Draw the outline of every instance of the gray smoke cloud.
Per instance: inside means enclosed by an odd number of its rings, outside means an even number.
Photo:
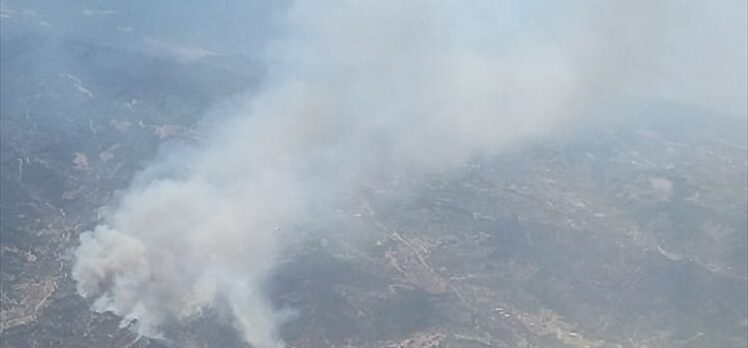
[[[94,299],[93,310],[114,313],[144,336],[161,337],[163,326],[190,318],[219,303],[227,303],[233,322],[246,342],[256,347],[284,347],[276,328],[289,315],[273,309],[261,288],[291,238],[285,227],[302,225],[320,205],[333,205],[342,183],[362,182],[373,168],[397,172],[405,168],[426,171],[449,167],[475,153],[497,153],[532,138],[565,128],[616,101],[644,97],[666,98],[745,118],[746,110],[746,5],[744,1],[692,2],[668,1],[629,2],[543,1],[371,1],[297,1],[282,16],[279,36],[269,41],[266,60],[270,71],[260,93],[239,106],[233,116],[208,131],[205,143],[188,155],[173,155],[145,172],[125,194],[99,226],[81,236],[73,271],[79,294]],[[179,167],[179,175],[150,175]]]

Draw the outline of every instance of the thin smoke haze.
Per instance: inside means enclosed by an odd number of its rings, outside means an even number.
[[[451,167],[475,153],[496,154],[529,139],[572,126],[611,103],[629,98],[658,97],[681,101],[745,118],[746,70],[745,3],[741,1],[705,2],[652,1],[648,2],[378,1],[300,1],[292,3],[279,20],[282,30],[267,45],[268,74],[261,90],[215,128],[196,150],[174,154],[141,175],[94,230],[82,234],[73,270],[79,295],[93,299],[93,311],[112,312],[145,337],[163,337],[164,326],[191,318],[220,303],[227,304],[232,322],[246,342],[256,347],[284,347],[277,327],[292,317],[289,310],[275,310],[261,288],[290,242],[285,226],[303,226],[320,204],[334,204],[341,182],[353,184],[365,181],[370,170],[424,172]],[[707,34],[698,31],[706,25],[715,29]],[[177,172],[170,176],[151,173]]]

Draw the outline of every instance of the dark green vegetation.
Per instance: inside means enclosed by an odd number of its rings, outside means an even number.
[[[391,344],[409,347],[746,347],[748,340],[748,261],[746,121],[715,117],[670,104],[648,102],[629,111],[628,121],[602,122],[568,138],[549,139],[500,156],[478,158],[450,171],[407,177],[385,177],[346,194],[341,203],[346,209],[324,214],[330,218],[292,232],[298,240],[267,286],[276,306],[293,308],[298,314],[282,328],[282,335],[292,347],[340,346],[379,347]],[[222,324],[218,313],[209,312],[182,327],[168,328],[172,341],[138,339],[109,315],[89,312],[89,303],[77,296],[69,275],[72,250],[79,234],[97,223],[97,209],[113,201],[117,191],[125,188],[138,170],[157,157],[159,146],[201,142],[195,123],[218,100],[252,88],[260,72],[209,58],[190,63],[181,63],[89,43],[30,35],[4,35],[2,43],[1,156],[0,243],[1,347],[77,347],[242,346],[229,326]],[[69,54],[48,71],[32,70],[27,51],[44,60],[45,51]]]

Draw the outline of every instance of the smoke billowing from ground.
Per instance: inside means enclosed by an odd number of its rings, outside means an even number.
[[[627,98],[654,97],[673,99],[730,114],[745,115],[746,66],[745,2],[727,2],[617,2],[381,1],[298,2],[291,5],[283,19],[281,36],[268,43],[268,75],[263,90],[216,130],[200,148],[187,155],[175,155],[143,174],[99,226],[81,236],[73,272],[81,295],[95,299],[94,310],[113,312],[148,337],[160,337],[163,326],[192,317],[206,308],[225,302],[234,324],[247,342],[258,347],[282,347],[276,328],[288,316],[273,309],[260,289],[286,244],[278,227],[303,225],[313,208],[334,202],[341,182],[354,183],[365,180],[370,168],[425,171],[447,167],[475,153],[496,153],[531,137],[543,136],[615,101]]]

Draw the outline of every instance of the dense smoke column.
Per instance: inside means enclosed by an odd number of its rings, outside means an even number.
[[[675,6],[667,1],[656,1],[649,5],[593,5],[574,2],[418,1],[374,1],[294,2],[284,18],[284,33],[268,44],[268,75],[262,91],[216,128],[211,130],[204,144],[190,153],[188,161],[179,153],[147,170],[95,229],[81,236],[73,272],[79,294],[94,299],[93,310],[113,312],[142,335],[161,338],[163,326],[190,318],[219,302],[228,304],[230,316],[246,342],[258,347],[283,347],[276,328],[288,315],[275,311],[260,289],[285,247],[279,233],[286,226],[303,226],[312,209],[335,201],[339,182],[363,182],[371,168],[387,168],[392,174],[405,169],[425,172],[452,166],[476,152],[495,154],[528,138],[542,136],[561,127],[568,127],[582,115],[622,96],[652,95],[683,99],[716,109],[745,112],[743,98],[715,99],[714,87],[684,84],[670,78],[674,69],[682,69],[689,83],[703,79],[686,65],[672,67],[672,57],[661,52],[677,46],[682,52],[699,54],[704,45],[690,47],[686,23],[712,24],[719,18],[721,31],[744,39],[743,17],[724,20],[723,12],[699,12],[701,5]],[[745,94],[745,85],[731,76],[745,70],[744,42],[736,48],[716,47],[702,54],[707,67],[720,67],[712,79],[731,86],[727,94]],[[153,172],[167,172],[176,167],[175,176],[149,175]],[[734,55],[743,56],[742,64],[733,62]]]

